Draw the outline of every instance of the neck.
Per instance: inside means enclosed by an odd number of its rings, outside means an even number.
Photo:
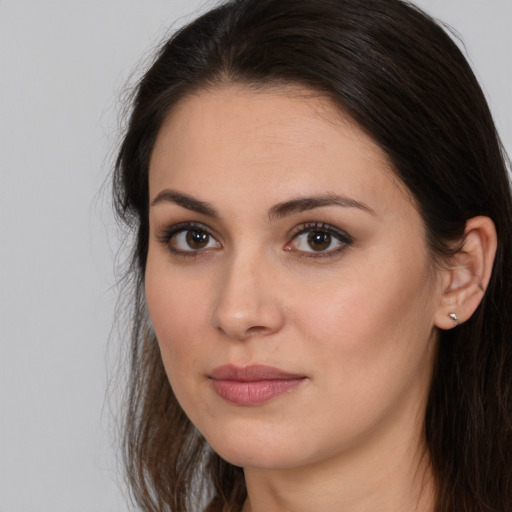
[[[434,483],[428,455],[422,435],[409,435],[395,430],[383,439],[373,440],[373,443],[364,443],[364,449],[355,448],[352,453],[344,453],[318,463],[313,463],[298,468],[269,470],[265,469],[245,468],[248,497],[242,512],[315,512],[319,510],[342,510],[346,512],[427,512],[434,511]]]

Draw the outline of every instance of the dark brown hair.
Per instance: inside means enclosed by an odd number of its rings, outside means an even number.
[[[512,242],[511,238],[512,200],[504,153],[482,91],[462,53],[441,26],[417,8],[401,0],[233,0],[216,7],[183,28],[162,46],[154,62],[136,88],[128,127],[119,152],[114,178],[114,196],[118,214],[136,233],[130,276],[134,285],[129,395],[124,442],[126,468],[135,500],[141,510],[154,512],[198,510],[201,492],[209,495],[208,511],[239,511],[246,496],[242,470],[224,461],[209,448],[178,405],[165,374],[156,339],[147,318],[143,286],[148,240],[148,161],[162,121],[184,97],[209,86],[228,82],[258,86],[287,84],[301,85],[328,97],[363,128],[388,155],[395,172],[412,193],[423,217],[432,254],[439,257],[449,254],[450,242],[462,239],[467,219],[479,215],[489,216],[496,225],[499,243],[491,281],[479,308],[468,321],[453,330],[440,332],[439,347],[425,419],[425,434],[437,487],[436,512],[512,511],[512,421],[511,398],[512,372]]]

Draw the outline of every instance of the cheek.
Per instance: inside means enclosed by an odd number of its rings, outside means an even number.
[[[290,299],[295,301],[293,308],[295,321],[302,331],[302,337],[311,341],[323,365],[339,365],[341,375],[354,375],[354,382],[358,382],[357,375],[368,377],[372,371],[377,375],[392,374],[399,365],[414,364],[420,357],[431,334],[434,303],[430,294],[428,261],[423,253],[408,253],[405,249],[400,258],[393,254],[379,253],[379,260],[373,263],[371,259],[360,266],[350,265],[350,272],[340,272],[337,278],[326,280],[323,286],[319,286],[302,291],[295,290],[290,293]],[[306,301],[296,297],[307,297]]]
[[[314,407],[323,408],[310,416],[317,429],[325,429],[324,422],[335,426],[328,432],[334,443],[343,431],[347,443],[356,442],[359,435],[369,431],[369,427],[385,420],[400,408],[406,407],[414,418],[429,386],[434,344],[430,343],[432,333],[431,312],[434,302],[429,300],[428,264],[424,257],[418,260],[389,258],[380,265],[365,265],[365,272],[358,273],[353,266],[351,274],[325,285],[322,290],[309,288],[307,304],[297,299],[293,306],[295,324],[299,330],[297,337],[307,342],[297,351],[313,363],[315,384],[326,392]],[[290,299],[300,294],[298,289],[290,293]]]
[[[168,267],[154,262],[148,258],[145,280],[146,299],[149,313],[159,344],[164,364],[170,379],[181,373],[185,374],[192,369],[198,372],[201,350],[201,335],[211,314],[205,284],[200,280],[180,278],[179,272],[171,272]]]

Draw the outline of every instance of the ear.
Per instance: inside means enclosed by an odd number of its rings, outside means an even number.
[[[440,303],[434,317],[434,324],[441,329],[449,329],[469,319],[480,303],[490,279],[497,247],[497,238],[496,231],[493,221],[487,217],[480,216],[469,219],[466,224],[463,246],[453,257],[451,266],[442,272],[442,295]]]

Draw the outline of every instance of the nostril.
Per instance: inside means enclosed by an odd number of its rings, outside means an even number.
[[[244,329],[236,329],[232,328],[230,329],[226,329],[221,326],[217,326],[218,330],[224,334],[230,337],[234,337],[240,339],[245,339],[249,338],[253,336],[263,336],[273,331],[269,328],[264,326],[252,326],[248,328]]]
[[[262,326],[253,326],[248,329],[247,329],[246,333],[247,335],[258,334],[264,334],[270,330],[269,328]]]

